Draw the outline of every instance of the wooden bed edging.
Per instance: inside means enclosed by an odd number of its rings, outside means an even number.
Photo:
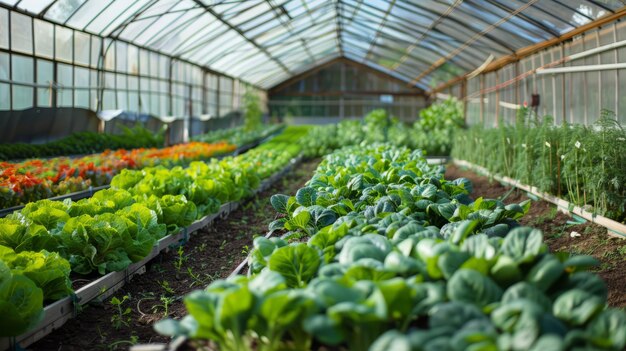
[[[237,156],[243,154],[252,149],[270,140],[282,131],[284,127],[264,137],[256,140],[240,147],[233,151],[215,155],[201,161],[210,163],[212,159],[221,159],[232,156]],[[74,201],[92,197],[95,192],[110,188],[110,185],[101,185],[103,186],[91,187],[91,186],[87,189],[67,194],[59,195],[45,199],[56,201],[62,201],[66,199],[70,199]],[[23,209],[26,204],[20,205],[0,209],[0,218],[4,217],[16,211]],[[44,199],[35,200],[35,201],[44,200]]]
[[[173,339],[168,343],[162,343],[140,344],[131,346],[129,350],[132,351],[175,351],[188,340],[185,336],[180,336]],[[264,191],[299,164],[303,159],[302,155],[291,160],[289,165],[279,172],[264,181],[257,190],[257,193]],[[249,256],[248,256],[229,274],[229,278],[238,274],[247,265]],[[266,238],[271,237],[272,233],[270,232],[265,235]]]
[[[173,246],[185,244],[190,234],[212,224],[217,218],[224,219],[239,206],[239,202],[230,202],[222,205],[217,213],[208,215],[196,221],[187,227],[182,229],[176,234],[168,235],[158,241],[147,256],[141,260],[130,265],[123,271],[109,273],[76,290],[74,294],[54,302],[44,307],[44,315],[43,319],[36,328],[16,337],[0,337],[0,350],[20,350],[40,340],[63,325],[70,319],[78,314],[81,306],[86,305],[95,300],[103,301],[112,295],[121,288],[135,276],[146,272],[146,264],[161,253]],[[290,171],[303,160],[301,155],[291,159],[285,167],[268,178],[262,181],[259,187],[255,190],[254,195],[266,190]]]
[[[486,176],[491,177],[505,184],[525,191],[555,205],[565,213],[576,215],[581,217],[591,222],[607,228],[607,234],[611,236],[622,238],[626,238],[626,225],[623,224],[606,217],[592,213],[565,200],[548,193],[540,191],[538,188],[524,184],[520,181],[504,176],[494,174],[485,168],[463,160],[453,159],[453,163],[458,166],[467,168]]]

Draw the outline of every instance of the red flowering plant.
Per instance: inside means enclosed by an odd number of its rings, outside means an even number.
[[[180,165],[185,165],[193,161],[205,160],[217,155],[231,152],[236,149],[235,145],[222,142],[212,144],[197,142],[192,142],[160,149],[152,148],[147,149],[143,148],[128,150],[122,149],[113,151],[108,150],[100,154],[96,154],[74,159],[62,157],[45,160],[35,159],[17,163],[5,162],[0,162],[0,208],[6,208],[38,200],[88,189],[92,186],[108,185],[113,177],[124,169],[140,169],[145,167],[161,165],[168,168]]]

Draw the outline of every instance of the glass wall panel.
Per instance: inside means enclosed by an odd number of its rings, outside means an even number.
[[[36,19],[34,20],[35,38],[35,55],[48,58],[54,58],[54,25],[48,22]]]
[[[12,89],[12,110],[20,110],[29,108],[33,106],[33,88],[13,84]]]
[[[146,50],[139,50],[139,74],[143,76],[146,76],[150,75],[150,53]]]
[[[57,106],[62,107],[73,107],[73,67],[70,65],[62,64],[58,64],[57,69],[59,89],[57,91]]]
[[[90,105],[89,100],[90,96],[89,95],[90,77],[90,73],[88,69],[79,67],[75,67],[74,72],[74,85],[76,88],[74,92],[74,106],[78,107],[89,108]]]
[[[9,47],[9,14],[8,10],[1,8],[0,9],[0,48],[3,48],[8,49]]]
[[[12,55],[11,70],[13,82],[30,84],[34,83],[33,72],[34,74],[33,60],[32,58],[19,55]],[[25,86],[16,84],[12,84],[12,109],[17,110],[29,108],[33,106],[34,88],[31,86]]]
[[[113,110],[117,108],[115,92],[114,90],[104,90],[103,99],[103,109],[106,110]]]
[[[69,29],[59,26],[55,26],[55,56],[57,60],[67,61],[71,63],[73,59],[73,30]]]
[[[12,81],[20,83],[34,83],[34,75],[33,59],[30,57],[18,55],[12,55]]]
[[[104,64],[104,69],[114,71],[116,68],[115,64],[115,60],[116,54],[115,55],[116,47],[115,42],[114,42],[109,39],[105,39],[103,42]]]
[[[124,73],[128,72],[128,45],[122,42],[116,42],[116,70],[119,72],[124,72]]]
[[[139,74],[139,51],[137,47],[129,44],[128,48],[127,65],[127,69],[128,73],[133,74]]]
[[[32,28],[32,21],[31,17],[15,12],[11,12],[11,49],[15,51],[30,54],[32,54],[33,45]]]
[[[54,77],[53,73],[54,67],[53,62],[41,59],[37,59],[37,84],[48,86],[46,87],[37,87],[37,106],[46,107],[52,107],[52,97],[54,93],[53,85]]]
[[[0,83],[0,110],[9,110],[11,109],[10,96],[10,84]]]
[[[90,36],[84,33],[76,31],[74,34],[74,62],[77,64],[81,64],[87,66],[90,64]]]
[[[92,35],[91,40],[91,53],[90,66],[93,68],[97,68],[102,66],[102,57],[100,56],[102,51],[102,39],[98,37]]]
[[[10,55],[6,53],[0,52],[0,80],[10,80]]]

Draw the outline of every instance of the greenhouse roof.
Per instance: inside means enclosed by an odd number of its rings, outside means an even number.
[[[496,58],[512,54],[521,48],[555,38],[578,27],[621,9],[625,4],[616,0],[443,0],[439,1],[425,0],[251,0],[245,1],[223,0],[0,0],[4,5],[59,24],[105,37],[119,39],[228,74],[264,88],[269,88],[297,74],[339,57],[344,57],[366,65],[423,89],[474,70],[491,57]]]

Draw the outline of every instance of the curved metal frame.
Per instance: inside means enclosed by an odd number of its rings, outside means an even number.
[[[586,7],[611,13],[618,9],[618,4],[589,0],[549,0],[550,4],[563,12],[555,15],[544,8],[548,1],[531,5],[532,11],[521,11],[509,19],[501,15],[514,13],[517,5],[498,0],[457,0],[453,2],[404,0],[388,0],[384,3],[373,3],[362,0],[335,0],[331,1],[299,0],[210,1],[202,0],[147,0],[139,6],[134,2],[122,3],[118,0],[114,0],[104,6],[93,7],[99,0],[84,0],[68,9],[61,24],[70,27],[72,20],[77,14],[94,7],[94,15],[79,30],[88,32],[97,19],[108,13],[111,6],[121,7],[114,18],[106,19],[115,26],[101,26],[98,33],[92,33],[111,40],[103,51],[104,56],[115,40],[120,40],[185,61],[189,60],[208,69],[225,57],[235,58],[217,69],[227,74],[266,88],[273,82],[288,79],[312,63],[319,62],[326,56],[347,56],[389,74],[393,74],[417,86],[427,86],[432,72],[441,68],[444,62],[466,72],[476,68],[491,54],[498,56],[513,54],[522,47],[560,36],[558,28],[579,26],[571,18],[575,15],[590,21],[597,18],[582,10]],[[219,45],[208,52],[205,47],[227,33],[236,33],[227,45]],[[9,3],[12,9],[33,15],[22,1],[0,0],[0,4]],[[51,9],[66,0],[54,0],[33,16],[46,19]],[[203,21],[215,21],[220,25],[213,30],[201,28]],[[480,17],[480,13],[500,19],[495,25]],[[129,31],[132,23],[144,23],[139,30]],[[380,67],[381,60],[392,62],[390,67]],[[541,14],[542,18],[534,18],[530,12]],[[198,28],[194,35],[180,35],[194,30]],[[161,21],[166,15],[172,16],[171,20]],[[410,18],[420,18],[420,23],[412,22]],[[260,74],[259,69],[268,70],[267,74]],[[327,30],[320,31],[320,26],[328,26]],[[103,62],[98,62],[98,69],[102,69]],[[520,40],[506,40],[501,37],[507,37]],[[472,46],[464,45],[471,40]],[[545,21],[548,17],[553,24]],[[332,18],[327,19],[330,11]],[[208,54],[210,58],[202,60]]]

